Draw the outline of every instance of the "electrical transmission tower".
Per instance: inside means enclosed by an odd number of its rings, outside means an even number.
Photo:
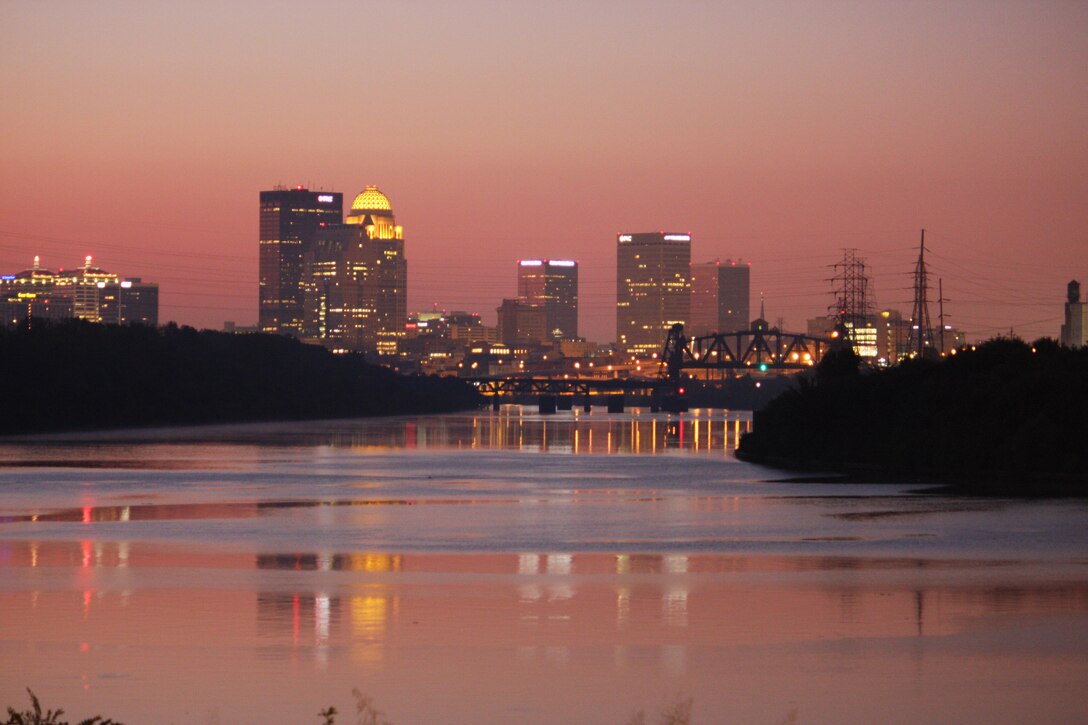
[[[908,348],[921,358],[926,347],[933,347],[933,334],[928,309],[928,293],[927,272],[924,256],[925,249],[924,242],[924,229],[922,229],[918,260],[916,266],[914,282],[914,304],[911,319],[911,324]]]
[[[857,253],[857,249],[845,248],[842,261],[834,265],[835,275],[830,279],[835,285],[835,303],[828,309],[834,314],[836,329],[864,327],[870,319],[872,308],[868,293],[869,280],[866,271],[866,263]]]

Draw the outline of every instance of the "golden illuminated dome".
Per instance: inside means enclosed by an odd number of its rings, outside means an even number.
[[[354,211],[391,211],[391,206],[387,197],[374,185],[367,185],[363,191],[356,196],[351,208]]]

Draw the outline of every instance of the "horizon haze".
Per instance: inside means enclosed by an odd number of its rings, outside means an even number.
[[[832,303],[832,266],[852,247],[869,263],[874,304],[910,314],[919,229],[925,228],[932,318],[936,321],[937,279],[943,280],[947,321],[977,341],[999,334],[1057,337],[1068,280],[1088,281],[1088,94],[1088,5],[1075,2],[963,2],[939,4],[883,2],[465,3],[34,3],[17,0],[0,5],[0,165],[0,272],[27,269],[36,254],[49,269],[78,266],[87,254],[109,271],[161,284],[161,320],[221,330],[224,320],[253,325],[257,320],[258,192],[280,184],[336,190],[349,199],[370,183],[386,193],[405,232],[410,312],[441,307],[481,313],[490,325],[502,298],[515,296],[517,258],[571,258],[580,261],[580,332],[599,343],[615,339],[616,233],[660,230],[691,232],[693,263],[728,258],[752,262],[752,309],[764,293],[768,319],[797,331]]]

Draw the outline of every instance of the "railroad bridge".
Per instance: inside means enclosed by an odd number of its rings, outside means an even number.
[[[826,338],[781,331],[776,328],[766,329],[756,323],[748,330],[687,338],[682,324],[674,324],[666,337],[661,358],[663,362],[662,376],[678,385],[683,370],[755,371],[781,374],[796,373],[818,364],[826,353],[841,343],[843,338],[837,334]]]
[[[470,378],[481,394],[490,398],[493,409],[497,409],[504,398],[536,397],[541,413],[572,409],[579,402],[587,413],[594,401],[604,403],[610,412],[622,412],[630,398],[647,402],[652,411],[680,412],[687,409],[682,387],[684,371],[704,371],[704,382],[713,382],[709,371],[720,371],[719,379],[724,378],[726,372],[777,374],[797,373],[818,364],[825,354],[842,341],[837,337],[824,338],[763,328],[757,324],[748,330],[687,338],[680,323],[669,330],[660,355],[658,376],[645,378],[537,377],[527,374]]]

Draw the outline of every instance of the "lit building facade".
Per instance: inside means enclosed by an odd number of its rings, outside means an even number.
[[[687,334],[691,336],[698,336],[747,330],[750,322],[750,263],[727,260],[691,265],[691,311]]]
[[[309,190],[300,186],[292,189],[282,187],[260,192],[259,241],[259,302],[258,325],[261,331],[298,336],[302,334],[304,310],[303,262],[305,254],[310,250],[316,230],[323,224],[341,224],[343,211],[343,197],[341,193]]]
[[[55,294],[57,274],[40,266],[40,258],[36,256],[32,268],[13,274],[7,274],[0,277],[0,320],[5,327],[14,327],[24,323],[32,324],[36,319],[71,319],[73,315],[73,301],[70,296]]]
[[[896,310],[887,309],[881,311],[875,316],[874,321],[878,329],[878,358],[885,364],[893,364],[909,354],[910,330],[911,326],[909,319],[904,319],[901,313]]]
[[[830,315],[808,319],[806,334],[815,337],[830,338],[840,333],[844,334],[858,356],[872,363],[883,366],[893,364],[908,354],[908,345],[910,326],[909,321],[903,319],[900,312],[888,309],[860,320],[842,323],[836,316]]]
[[[452,347],[466,341],[485,340],[497,341],[495,329],[485,327],[479,314],[462,311],[435,310],[428,312],[420,312],[409,315],[406,325],[406,335],[409,340],[430,339],[448,341]]]
[[[670,327],[676,323],[687,324],[690,318],[691,304],[690,266],[691,254],[691,235],[686,233],[653,232],[621,234],[617,236],[617,342],[620,350],[629,354],[648,355],[661,350]]]
[[[404,249],[403,228],[397,224],[388,198],[375,186],[367,186],[355,199],[343,224],[326,224],[316,229],[303,263],[303,313],[302,336],[336,350],[372,353],[382,356],[396,355],[406,334],[407,312],[407,262]]]
[[[843,323],[846,339],[850,341],[856,353],[860,358],[872,361],[880,360],[880,331],[876,323],[871,320],[866,320],[862,322],[848,321]]]
[[[1067,300],[1065,305],[1064,318],[1060,333],[1060,343],[1068,347],[1083,347],[1088,345],[1088,305],[1081,302],[1080,283],[1074,279],[1067,284]]]
[[[145,283],[139,278],[123,279],[94,265],[92,257],[87,256],[82,267],[54,272],[40,266],[40,257],[35,257],[33,267],[13,275],[4,275],[0,280],[0,302],[3,325],[17,325],[28,319],[64,319],[77,318],[91,322],[109,324],[142,324],[154,326],[158,325],[158,284]]]
[[[578,263],[573,260],[532,259],[519,261],[517,265],[518,299],[523,302],[544,307],[548,339],[570,340],[578,338]]]

